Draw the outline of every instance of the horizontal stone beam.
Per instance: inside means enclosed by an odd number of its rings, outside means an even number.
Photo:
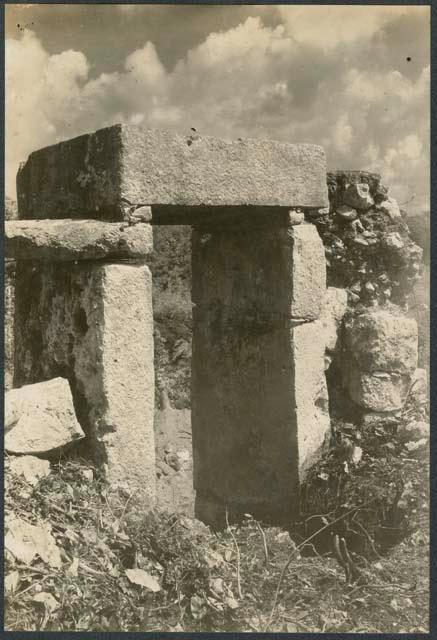
[[[5,221],[5,257],[20,260],[40,260],[48,262],[105,259],[142,259],[153,251],[153,233],[151,225],[142,223],[130,225],[126,222],[114,223],[91,220],[39,220]]]
[[[193,135],[180,135],[167,131],[146,129],[128,125],[116,125],[33,152],[20,168],[17,178],[19,218],[57,218],[60,214],[74,218],[84,217],[111,220],[124,220],[141,205],[193,207],[322,207],[328,204],[325,155],[321,146],[283,143],[275,141],[248,139],[229,140]]]

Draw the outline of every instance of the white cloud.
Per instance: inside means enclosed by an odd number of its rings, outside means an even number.
[[[331,50],[341,44],[350,43],[360,39],[367,39],[372,35],[386,22],[393,16],[393,9],[382,6],[328,6],[308,5],[306,6],[278,6],[279,11],[284,20],[288,32],[298,42],[317,46],[327,51]]]
[[[333,144],[336,149],[342,154],[347,154],[350,150],[353,137],[353,132],[352,127],[349,123],[349,119],[347,114],[342,114],[338,119],[334,127],[333,134]]]
[[[235,28],[211,34],[199,45],[193,48],[169,71],[164,67],[153,44],[148,42],[128,55],[122,71],[104,73],[94,79],[89,80],[90,63],[81,52],[69,51],[50,56],[31,32],[25,32],[20,40],[6,40],[6,188],[9,195],[14,195],[14,178],[19,162],[36,148],[117,122],[127,122],[188,132],[191,125],[204,135],[266,137],[285,141],[318,143],[326,147],[329,168],[367,168],[380,171],[391,184],[394,197],[402,195],[417,185],[425,201],[428,196],[429,136],[429,66],[407,76],[396,68],[375,68],[370,39],[377,31],[380,45],[388,46],[394,7],[290,7],[278,7],[285,23],[274,28],[264,26],[259,18],[250,18]],[[318,22],[313,19],[318,8]]]

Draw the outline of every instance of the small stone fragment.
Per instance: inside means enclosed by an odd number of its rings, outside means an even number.
[[[20,457],[17,457],[12,460],[10,464],[10,469],[12,473],[18,476],[23,475],[26,481],[33,486],[35,486],[41,478],[48,476],[50,473],[50,465],[49,461],[40,459],[34,456],[24,456]]]
[[[132,210],[129,214],[128,218],[130,222],[138,223],[139,222],[143,222],[147,223],[152,221],[152,208],[149,206],[141,206]]]
[[[397,434],[398,438],[401,442],[414,441],[420,440],[424,438],[427,439],[429,438],[430,426],[428,422],[416,420],[407,424],[402,424],[398,427]]]
[[[163,475],[166,476],[170,475],[172,473],[172,469],[167,463],[162,460],[158,460],[156,463],[157,468],[158,468]]]
[[[356,465],[361,461],[363,454],[363,450],[362,448],[358,446],[354,446],[351,452],[351,454],[350,458],[352,463]]]
[[[16,454],[43,454],[57,449],[85,436],[76,418],[72,397],[68,380],[61,378],[56,378],[51,380],[22,387],[8,391],[5,395],[6,412],[10,415],[14,413],[13,406],[17,407],[18,419],[5,435],[5,451]]]
[[[94,478],[94,473],[92,469],[86,469],[82,470],[82,475],[86,481],[92,482]]]
[[[354,238],[354,243],[363,246],[368,246],[368,243],[366,239],[361,236],[356,236],[358,237]]]
[[[33,601],[43,605],[48,615],[49,614],[58,609],[59,609],[60,605],[58,601],[54,598],[52,594],[48,592],[40,592],[33,597]]]
[[[360,211],[367,211],[374,203],[373,199],[370,194],[369,185],[365,183],[353,183],[348,186],[344,194],[343,199],[344,204],[348,205],[351,207]]]
[[[351,221],[356,219],[357,215],[357,210],[347,205],[340,205],[336,210],[336,214],[342,219],[347,221]]]
[[[304,222],[305,218],[304,213],[299,211],[294,210],[290,210],[288,216],[288,218],[290,226],[292,226],[300,224]]]
[[[395,252],[399,252],[401,250],[405,248],[405,243],[401,235],[397,232],[391,232],[384,235],[382,239],[382,243],[384,248],[388,249]]]
[[[426,447],[428,443],[428,438],[422,438],[421,440],[415,441],[406,442],[404,446],[411,453],[418,451]]]
[[[392,197],[388,197],[388,198],[384,200],[377,205],[377,209],[388,215],[392,220],[396,220],[402,218],[399,206],[396,200]]]

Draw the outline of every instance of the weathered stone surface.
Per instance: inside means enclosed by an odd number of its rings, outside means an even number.
[[[74,409],[72,397],[68,381],[62,378],[50,380],[7,391],[5,395],[5,450],[10,453],[31,454],[47,453],[81,438],[84,434],[77,420]]]
[[[303,479],[308,468],[320,457],[330,430],[329,401],[325,372],[325,363],[324,359],[326,342],[322,321],[318,320],[314,322],[302,323],[292,329],[292,344],[293,374],[292,378],[295,412],[299,477]]]
[[[366,409],[376,411],[393,411],[401,408],[406,399],[417,364],[418,350],[418,339],[417,324],[415,320],[383,309],[376,309],[363,313],[346,323],[345,343],[348,350],[349,362],[345,372],[345,380],[352,400]]]
[[[407,375],[401,375],[390,372],[381,372],[377,371],[372,374],[363,372],[356,370],[349,371],[349,380],[348,387],[350,396],[353,401],[366,409],[376,411],[393,411],[401,408],[405,401],[410,384],[410,377]]]
[[[292,317],[306,320],[318,318],[320,314],[326,289],[326,261],[323,243],[315,227],[311,224],[305,224],[290,228],[288,233],[287,243],[285,247],[288,251],[287,255],[292,271],[292,281],[291,285],[292,293],[290,308]]]
[[[326,264],[322,242],[313,224],[304,224],[289,227],[285,224],[261,228],[233,227],[196,231],[196,240],[198,248],[204,256],[201,268],[203,277],[195,279],[193,269],[192,300],[197,304],[211,303],[232,308],[235,313],[246,313],[249,301],[253,308],[252,312],[287,318],[311,320],[320,316],[326,289]],[[245,246],[249,242],[249,237],[252,246]]]
[[[399,425],[397,432],[398,439],[402,442],[418,441],[425,438],[429,440],[430,431],[430,427],[429,422],[416,420],[406,424],[404,423]]]
[[[393,220],[401,219],[401,214],[399,206],[396,200],[392,197],[388,197],[388,198],[384,200],[377,205],[377,209],[385,213]]]
[[[353,208],[360,211],[369,209],[374,203],[372,196],[370,194],[369,184],[365,183],[351,183],[346,189],[343,196],[343,203]]]
[[[294,210],[290,210],[288,214],[288,221],[291,226],[300,224],[304,222],[305,221],[305,217],[303,212]]]
[[[332,352],[335,350],[338,339],[338,332],[343,318],[347,310],[348,298],[347,290],[333,287],[328,287],[325,294],[323,306],[320,319],[324,334],[325,347],[327,351]]]
[[[64,261],[126,258],[135,259],[142,259],[153,251],[153,235],[151,225],[142,223],[130,225],[126,222],[118,223],[113,223],[90,220],[33,220],[31,221],[13,221],[5,223],[5,254],[7,258],[23,260]]]
[[[321,326],[311,323],[295,326],[293,292],[296,269],[304,283],[305,257],[310,262],[307,271],[310,275],[314,255],[306,249],[306,238],[312,244],[314,237],[311,230],[307,235],[307,224],[294,227],[279,226],[256,229],[193,230],[192,243],[193,302],[192,411],[194,481],[196,492],[196,515],[208,523],[223,522],[225,504],[230,514],[247,512],[277,521],[288,517],[297,506],[300,476],[319,450],[328,424],[326,386],[324,382],[324,338]],[[323,297],[312,305],[311,298],[308,305],[313,315],[319,312]],[[296,237],[296,230],[304,233]]]
[[[152,305],[151,278],[148,268],[142,265],[81,263],[77,264],[45,264],[20,261],[17,266],[15,383],[22,384],[62,374],[70,380],[77,417],[88,437],[89,445],[103,462],[107,462],[109,479],[114,483],[121,482],[153,499],[155,488],[153,418],[154,390]]]
[[[401,411],[398,410],[394,411],[375,411],[363,412],[361,419],[361,423],[364,428],[373,427],[378,425],[381,426],[397,426],[401,419]]]
[[[10,462],[9,468],[12,473],[17,476],[23,476],[27,482],[33,486],[37,484],[39,480],[50,474],[50,464],[48,460],[45,460],[29,455],[22,456],[13,458]]]
[[[327,203],[326,168],[324,151],[319,146],[250,139],[240,140],[225,140],[208,137],[178,135],[168,131],[146,129],[128,125],[116,125],[33,152],[19,171],[17,179],[18,205],[20,218],[90,217],[111,220],[120,220],[130,215],[140,205],[180,205],[193,207],[218,206],[301,206],[324,207]]]
[[[413,400],[419,404],[423,404],[429,401],[429,397],[428,380],[427,370],[422,368],[418,368],[414,373],[412,378],[411,385],[409,392],[409,396],[413,398]]]
[[[417,325],[416,321],[401,314],[378,308],[374,310],[369,310],[357,316],[346,323],[346,344],[350,350],[359,369],[370,373],[375,371],[407,373],[412,377],[417,365]]]

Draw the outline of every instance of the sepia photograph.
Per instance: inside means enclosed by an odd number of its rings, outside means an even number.
[[[312,633],[429,634],[430,568],[430,5],[55,3],[14,3],[3,6],[5,47],[4,250],[4,630],[10,632],[104,632],[308,634]]]

